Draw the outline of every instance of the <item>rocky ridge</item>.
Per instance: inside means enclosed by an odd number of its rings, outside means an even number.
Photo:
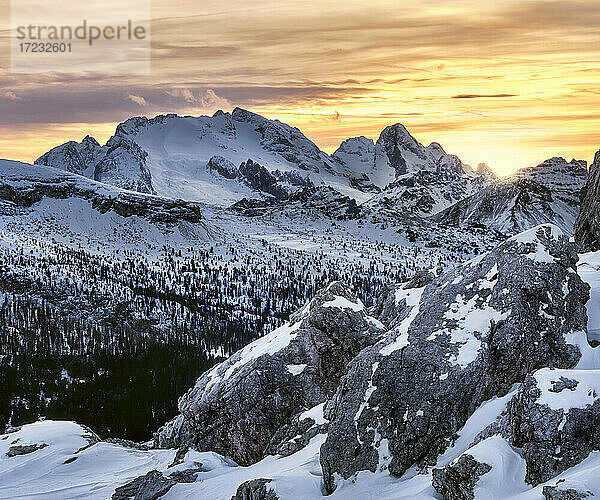
[[[348,364],[362,348],[377,341],[383,332],[383,325],[367,314],[362,303],[342,283],[334,283],[315,296],[305,307],[290,318],[290,322],[246,347],[201,377],[190,391],[179,400],[180,415],[160,429],[155,436],[156,445],[162,447],[194,446],[200,449],[211,449],[230,456],[240,464],[248,465],[264,458],[268,447],[279,446],[271,442],[278,431],[294,417],[323,403],[332,396]]]
[[[78,143],[72,141],[56,147],[38,159],[36,163],[66,170],[123,188],[222,205],[232,204],[244,198],[269,196],[284,199],[306,187],[329,187],[362,203],[375,195],[371,207],[389,212],[407,210],[424,215],[430,215],[469,195],[489,181],[490,172],[474,171],[455,156],[447,154],[438,143],[422,146],[401,123],[386,127],[376,141],[362,137],[347,139],[333,155],[326,154],[296,128],[236,107],[232,113],[217,112],[211,117],[181,117],[171,114],[152,118],[134,117],[118,125],[114,136],[102,147],[90,136]]]
[[[595,155],[594,162],[590,165],[588,182],[582,191],[581,200],[581,209],[575,225],[575,239],[581,246],[584,251],[595,251],[600,249],[600,150]]]
[[[0,199],[20,207],[29,207],[44,198],[59,199],[78,198],[89,201],[92,207],[100,213],[112,211],[124,217],[138,216],[146,219],[153,223],[175,224],[180,222],[199,223],[203,221],[200,204],[142,194],[137,192],[124,190],[91,181],[81,176],[48,167],[30,165],[13,161],[0,160]]]
[[[579,211],[579,200],[581,191],[587,181],[587,167],[585,161],[573,160],[569,162],[562,158],[552,158],[535,167],[525,168],[506,178],[499,179],[436,215],[434,220],[448,225],[467,227],[475,225],[482,225],[508,235],[512,235],[543,223],[553,223],[569,234],[572,233],[574,223]]]

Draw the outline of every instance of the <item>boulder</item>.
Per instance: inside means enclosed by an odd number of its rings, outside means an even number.
[[[145,475],[137,478],[130,482],[122,486],[116,488],[115,492],[112,496],[112,500],[129,500],[133,498],[135,500],[155,500],[166,494],[176,483],[176,481],[165,476],[160,472],[156,470],[152,470]]]
[[[274,491],[270,490],[268,485],[271,481],[271,479],[260,478],[247,481],[243,483],[239,486],[235,495],[230,500],[279,500],[279,498]]]
[[[523,381],[529,372],[545,366],[568,368],[574,366],[580,358],[580,349],[564,340],[568,333],[585,331],[587,320],[585,304],[589,297],[589,288],[576,273],[575,266],[578,259],[574,244],[556,226],[544,225],[507,240],[492,251],[438,277],[422,288],[399,288],[395,295],[397,314],[388,305],[389,331],[381,341],[365,349],[354,359],[331,401],[326,406],[325,417],[330,420],[327,440],[321,450],[321,462],[326,490],[335,490],[337,477],[347,479],[361,470],[375,471],[388,469],[394,476],[401,476],[410,466],[434,464],[438,455],[448,447],[456,433],[480,404],[494,396],[504,396],[515,383]]]
[[[510,424],[512,445],[522,448],[522,455],[527,464],[526,482],[535,485],[545,482],[582,461],[594,450],[600,450],[600,370],[558,370],[542,369],[528,376],[517,394],[508,405],[508,416]]]
[[[384,331],[383,325],[368,315],[363,304],[341,283],[335,282],[317,294],[303,309],[292,315],[289,323],[252,343],[200,377],[193,388],[179,400],[180,415],[161,428],[155,435],[155,443],[161,447],[194,447],[200,450],[212,450],[231,457],[240,464],[248,465],[263,458],[275,434],[298,414],[325,402],[335,391],[351,360],[365,347],[373,344],[380,339]]]
[[[442,469],[434,469],[432,473],[432,484],[435,490],[442,495],[445,500],[474,500],[474,488],[480,476],[490,471],[493,468],[487,464],[478,462],[470,455],[464,454],[455,462]]]

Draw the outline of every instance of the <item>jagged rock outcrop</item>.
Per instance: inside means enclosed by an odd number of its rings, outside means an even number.
[[[355,218],[361,211],[357,204],[355,199],[343,195],[331,187],[325,186],[307,188],[297,192],[288,199],[288,203],[294,203],[298,204],[298,209],[306,208],[318,210],[334,218],[342,219]]]
[[[589,169],[589,177],[586,185],[582,191],[581,196],[581,209],[575,225],[575,239],[580,245],[583,251],[593,251],[600,250],[600,151],[596,152],[594,160]]]
[[[277,177],[269,172],[266,168],[255,162],[249,159],[240,165],[238,170],[241,177],[254,189],[271,195],[278,199],[287,199],[290,193],[283,187],[279,185]]]
[[[600,450],[600,372],[596,370],[558,370],[542,369],[527,377],[519,392],[510,402],[508,408],[508,419],[510,424],[512,445],[522,448],[522,455],[527,464],[526,482],[535,485],[544,482],[575,465],[587,457],[591,451]]]
[[[591,496],[588,492],[580,492],[572,488],[565,489],[561,489],[557,486],[544,486],[542,490],[542,494],[546,500],[582,500]]]
[[[112,500],[128,500],[132,499],[139,500],[155,500],[165,495],[174,486],[179,483],[192,483],[196,481],[198,472],[204,471],[199,463],[199,467],[176,471],[174,473],[166,475],[158,470],[152,470],[142,476],[136,478],[124,485],[117,487],[112,497]]]
[[[92,137],[88,135],[79,143],[74,141],[70,141],[54,148],[35,160],[35,164],[53,167],[73,173],[89,177],[93,177],[93,172],[96,165],[105,154],[105,149]]]
[[[433,215],[476,192],[491,181],[490,170],[475,171],[462,163],[458,157],[446,153],[438,143],[432,143],[426,147],[421,144],[399,123],[383,130],[375,146],[375,156],[374,161],[376,165],[386,164],[395,173],[383,190],[368,201],[365,206],[376,212],[395,218],[401,217],[408,213],[429,216]]]
[[[155,193],[152,183],[151,174],[146,165],[147,154],[137,143],[121,134],[117,134],[110,138],[106,145],[102,147],[92,136],[86,136],[81,143],[70,141],[54,148],[36,160],[34,164],[52,167],[86,177],[124,189],[151,194]]]
[[[361,210],[355,199],[345,196],[329,186],[320,186],[318,187],[306,187],[294,193],[283,199],[267,198],[262,200],[242,199],[234,204],[229,208],[247,216],[257,216],[265,214],[270,210],[286,211],[293,216],[303,214],[305,210],[313,210],[336,219],[348,219],[355,218],[361,214]]]
[[[239,486],[235,495],[230,500],[279,500],[279,498],[275,492],[269,488],[270,479],[259,478],[247,481],[243,483]]]
[[[521,169],[508,178],[500,179],[484,187],[476,193],[460,201],[443,211],[435,215],[434,220],[447,225],[468,227],[473,226],[484,226],[511,235],[531,228],[543,223],[555,224],[570,235],[579,210],[580,193],[586,182],[587,170],[586,162],[575,160],[568,162],[563,158],[552,158],[535,167]]]
[[[274,455],[289,456],[305,447],[310,441],[314,437],[318,434],[327,433],[328,423],[323,416],[324,403],[323,403],[292,418],[290,422],[283,425],[275,434],[271,440],[267,452],[270,455]]]
[[[200,377],[192,389],[179,400],[179,410],[181,414],[161,428],[155,435],[155,443],[160,447],[191,446],[201,450],[213,450],[231,457],[241,464],[251,464],[262,458],[276,433],[295,416],[324,402],[335,392],[341,376],[345,373],[349,362],[365,347],[374,343],[381,338],[384,326],[367,314],[363,305],[343,284],[336,282],[318,293],[303,309],[292,315],[289,323],[252,343]]]
[[[154,194],[155,191],[152,185],[152,176],[146,165],[146,160],[148,153],[141,148],[137,143],[132,140],[123,137],[119,135],[115,135],[107,142],[105,156],[94,166],[94,180],[118,187],[124,189],[145,193]]]
[[[207,165],[210,171],[214,171],[223,177],[227,179],[235,179],[238,174],[238,169],[233,163],[222,156],[216,155],[210,158]]]
[[[221,176],[230,180],[238,179],[256,191],[272,197],[276,200],[286,200],[292,194],[305,187],[313,187],[313,183],[308,176],[303,176],[299,173],[295,171],[283,171],[277,170],[271,171],[251,159],[241,163],[239,167],[235,167],[233,163],[221,156],[212,156],[207,165],[210,171],[216,172]],[[261,203],[265,206],[272,201],[268,198],[263,200],[240,200],[239,203],[246,201]]]
[[[6,454],[9,458],[11,457],[29,454],[44,448],[49,445],[42,443],[40,444],[18,445],[14,445],[10,447]]]
[[[587,320],[585,304],[589,296],[589,288],[575,272],[577,257],[575,247],[559,229],[553,226],[541,226],[506,241],[490,252],[438,277],[424,288],[398,289],[395,298],[398,309],[385,338],[373,346],[366,348],[353,360],[334,397],[326,406],[325,417],[330,420],[327,439],[320,452],[326,490],[335,490],[335,477],[348,478],[360,470],[387,470],[398,477],[414,464],[432,464],[477,407],[492,396],[506,394],[514,383],[523,381],[528,373],[543,366],[566,368],[574,366],[580,357],[579,348],[565,341],[565,335],[574,331],[585,331]]]
[[[251,125],[254,130],[260,134],[260,144],[266,150],[277,154],[292,164],[296,165],[302,170],[318,172],[322,169],[331,170],[333,163],[327,154],[323,152],[296,127],[292,127],[277,120],[269,120],[255,113],[237,107],[231,112],[231,117],[234,122],[239,122]]]
[[[488,472],[493,468],[490,465],[478,462],[470,455],[464,454],[455,462],[442,469],[434,469],[432,472],[432,484],[435,490],[442,495],[445,500],[474,500],[474,488],[480,476]]]

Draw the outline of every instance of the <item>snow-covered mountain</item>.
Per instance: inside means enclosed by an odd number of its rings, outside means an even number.
[[[569,162],[562,158],[551,158],[535,167],[525,168],[506,178],[499,179],[483,188],[471,196],[457,203],[435,216],[435,220],[453,226],[459,225],[464,227],[483,225],[506,234],[514,234],[540,224],[549,222],[557,225],[565,232],[572,234],[575,220],[579,211],[581,190],[585,186],[587,178],[587,165],[585,161],[573,160]]]
[[[147,154],[134,142],[118,134],[110,139],[105,146],[101,146],[94,138],[87,136],[79,143],[72,141],[66,143],[53,149],[36,160],[36,164],[53,167],[80,175],[124,189],[147,193],[155,194],[150,173],[145,164]]]
[[[322,151],[296,128],[236,107],[232,113],[217,112],[211,117],[163,115],[151,119],[134,117],[119,125],[114,136],[102,147],[93,138],[87,137],[80,143],[69,142],[55,148],[36,160],[37,164],[51,166],[80,174],[124,188],[227,207],[243,199],[284,199],[307,187],[331,187],[342,195],[354,198],[359,204],[384,191],[382,199],[373,201],[372,206],[380,205],[387,210],[416,210],[420,213],[431,214],[468,195],[487,181],[487,177],[462,164],[456,156],[446,154],[440,145],[435,143],[425,147],[413,138],[404,126],[399,124],[385,128],[376,142],[364,137],[347,139],[332,156]],[[396,183],[392,188],[385,190],[392,183]]]
[[[479,190],[494,178],[493,172],[489,169],[474,170],[469,166],[463,164],[458,157],[446,153],[440,144],[434,142],[425,147],[414,138],[402,124],[385,127],[376,143],[363,137],[346,140],[333,155],[352,175],[353,184],[377,193],[364,204],[369,210],[394,217],[412,214],[427,216],[432,215]]]
[[[165,196],[203,202],[226,207],[245,197],[275,196],[285,192],[293,192],[306,185],[329,185],[343,192],[361,196],[361,192],[351,187],[349,179],[340,172],[342,168],[297,129],[275,120],[270,120],[237,107],[232,113],[217,112],[213,116],[185,117],[174,115],[161,115],[154,118],[134,117],[120,124],[106,146],[99,146],[93,139],[87,138],[79,144],[71,142],[58,146],[38,159],[36,163],[74,171],[117,186],[158,193]]]

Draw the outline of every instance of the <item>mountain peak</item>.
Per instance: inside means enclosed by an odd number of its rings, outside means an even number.
[[[231,114],[231,115],[234,120],[241,121],[251,122],[259,120],[260,121],[267,121],[267,119],[262,116],[258,114],[239,107],[235,107]]]
[[[475,170],[476,174],[480,176],[481,177],[492,180],[497,178],[498,177],[494,170],[485,163],[479,163],[476,169]]]
[[[382,141],[386,142],[391,141],[398,144],[410,145],[412,147],[422,146],[410,133],[404,125],[400,123],[396,123],[396,124],[385,127],[381,133],[378,142]]]
[[[94,146],[100,147],[100,145],[97,140],[93,137],[89,135],[87,135],[83,138],[82,143],[90,144]]]
[[[446,154],[445,150],[443,148],[440,144],[436,142],[432,142],[425,148],[429,151],[435,156],[440,157]]]
[[[555,168],[564,168],[570,170],[587,170],[587,162],[584,160],[579,160],[573,159],[568,163],[565,158],[561,157],[553,157],[545,160],[534,168],[546,168],[550,167]]]

